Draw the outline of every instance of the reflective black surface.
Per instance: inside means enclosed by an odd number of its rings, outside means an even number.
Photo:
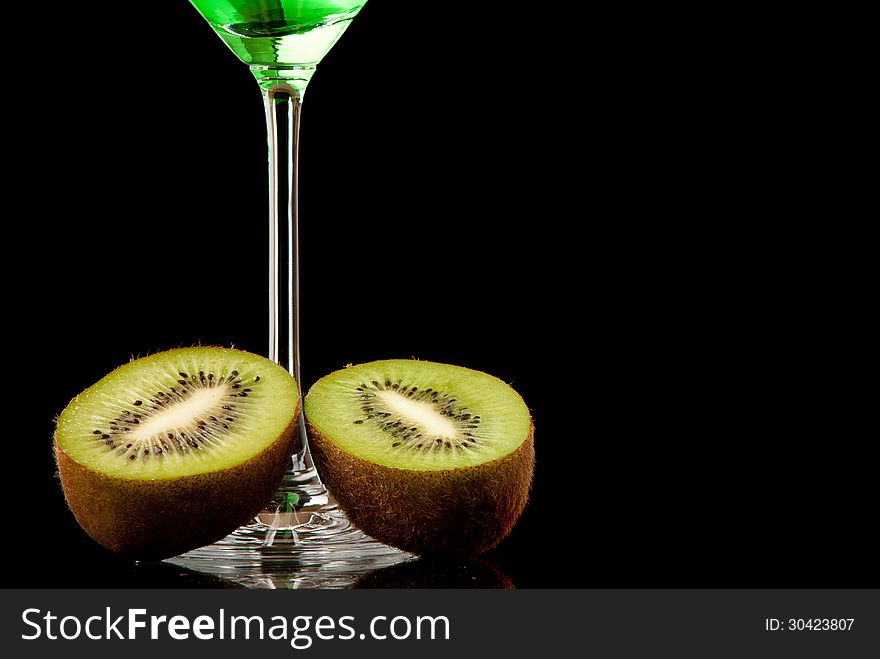
[[[803,227],[766,208],[794,208],[803,200],[794,193],[780,196],[755,180],[784,180],[784,167],[769,171],[766,159],[787,99],[766,77],[760,54],[714,46],[690,33],[665,40],[634,18],[597,15],[529,33],[511,16],[487,30],[479,21],[450,33],[428,21],[418,32],[387,3],[371,2],[321,65],[307,93],[301,149],[303,385],[347,363],[412,356],[482,369],[511,383],[530,405],[536,424],[537,467],[531,502],[510,537],[482,559],[501,584],[533,587],[856,586],[876,584],[875,468],[866,434],[855,431],[842,395],[846,378],[825,376],[836,341],[826,308],[815,297],[823,248],[806,246]],[[262,108],[254,80],[185,2],[164,6],[163,29],[125,21],[114,46],[60,29],[9,76],[8,127],[25,141],[9,145],[4,274],[7,338],[4,364],[4,585],[30,587],[225,587],[234,585],[169,566],[137,565],[115,558],[84,536],[64,506],[50,452],[53,419],[72,397],[133,355],[199,342],[265,351],[265,153]],[[404,571],[365,576],[360,585],[422,584],[425,573],[410,565]],[[467,64],[449,66],[452,56],[466,55]],[[772,127],[759,118],[777,109]],[[445,573],[426,570],[437,586]]]

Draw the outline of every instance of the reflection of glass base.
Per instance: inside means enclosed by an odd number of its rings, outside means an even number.
[[[385,545],[367,536],[353,526],[312,473],[289,473],[272,501],[250,524],[246,524],[218,542],[167,560],[167,562],[254,588],[348,588],[359,577],[369,572],[414,559],[412,555]]]

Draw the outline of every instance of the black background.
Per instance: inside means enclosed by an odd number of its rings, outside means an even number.
[[[671,15],[629,14],[550,15],[546,8],[470,20],[426,3],[372,1],[322,63],[306,94],[301,139],[302,344],[304,386],[347,363],[412,356],[482,369],[511,383],[531,407],[536,425],[537,472],[531,502],[511,536],[486,557],[520,587],[861,586],[876,580],[875,489],[864,443],[827,409],[835,390],[820,378],[823,313],[812,312],[809,301],[821,296],[825,253],[804,244],[813,231],[799,220],[792,200],[812,194],[792,183],[786,160],[803,147],[795,130],[801,71],[766,29],[728,30],[713,16],[696,32]],[[43,38],[28,42],[11,78],[4,272],[11,333],[5,417],[15,421],[7,446],[6,586],[84,586],[189,585],[185,579],[149,582],[138,568],[115,558],[84,537],[64,505],[50,453],[53,419],[73,396],[133,356],[201,342],[265,352],[266,157],[262,103],[252,77],[186,2],[163,2],[146,23],[130,3],[114,3],[114,19],[59,15]]]

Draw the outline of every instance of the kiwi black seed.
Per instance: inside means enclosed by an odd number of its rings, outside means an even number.
[[[534,466],[533,427],[528,409],[519,395],[501,380],[480,372],[456,366],[411,360],[388,360],[348,367],[324,377],[309,390],[304,402],[313,455],[321,477],[352,521],[368,534],[384,542],[421,555],[477,555],[496,545],[510,532],[526,504]]]
[[[220,539],[258,513],[264,503],[270,499],[282,477],[292,452],[299,399],[296,384],[284,369],[265,358],[238,350],[199,347],[158,353],[123,365],[75,398],[59,416],[54,443],[60,479],[68,505],[84,530],[97,541],[117,553],[143,560],[166,558]],[[246,404],[232,387],[246,379],[251,390]]]

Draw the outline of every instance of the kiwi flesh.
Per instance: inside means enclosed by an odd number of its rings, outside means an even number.
[[[510,533],[526,504],[534,467],[534,430],[528,408],[520,396],[504,382],[484,373],[461,367],[416,360],[385,360],[349,367],[326,376],[313,385],[303,401],[313,457],[323,481],[354,524],[369,535],[385,543],[424,556],[475,556],[492,548]]]
[[[139,560],[159,560],[217,541],[257,514],[274,493],[292,454],[299,401],[297,386],[285,369],[261,356],[226,348],[196,347],[156,353],[121,366],[73,399],[59,416],[54,439],[54,450],[62,488],[70,510],[89,536],[112,551]]]

